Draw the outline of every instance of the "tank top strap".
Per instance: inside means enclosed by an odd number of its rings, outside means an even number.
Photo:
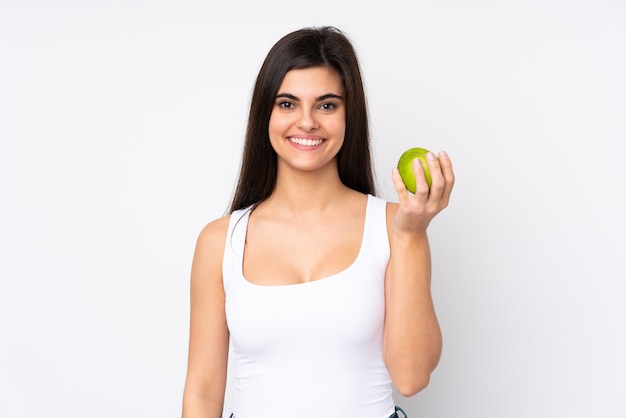
[[[242,275],[242,263],[245,246],[247,227],[250,211],[249,209],[242,209],[231,212],[228,231],[225,243],[222,271],[223,283],[225,292],[227,292],[231,280],[235,277]]]
[[[363,244],[368,250],[368,256],[374,257],[378,257],[381,263],[384,263],[385,267],[389,257],[390,251],[386,217],[387,201],[372,195],[368,195],[368,205],[364,235]]]

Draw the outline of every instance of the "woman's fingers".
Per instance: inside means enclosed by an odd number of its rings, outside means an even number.
[[[430,195],[430,200],[438,201],[444,189],[445,183],[445,179],[443,174],[441,170],[440,162],[439,161],[432,152],[428,152],[426,156],[427,163],[431,178]]]
[[[423,164],[421,159],[416,158],[412,162],[412,166],[414,174],[416,187],[415,193],[414,193],[416,197],[423,199],[427,198],[429,191],[429,187],[426,178]],[[429,160],[427,163],[430,164]],[[428,153],[427,158],[428,160]]]
[[[455,181],[455,177],[451,161],[448,155],[444,150],[439,153],[439,159],[443,176],[445,180],[445,184],[441,199],[443,208],[447,207]]]
[[[445,151],[441,151],[437,159],[433,153],[427,154],[427,160],[432,182],[428,202],[432,211],[439,211],[447,206],[454,183],[454,175],[450,159]]]
[[[404,204],[409,196],[409,192],[406,187],[400,175],[398,168],[394,168],[392,171],[392,179],[394,187],[399,199],[400,204]]]

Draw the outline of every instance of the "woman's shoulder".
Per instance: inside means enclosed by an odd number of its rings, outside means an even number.
[[[198,249],[213,252],[215,251],[222,252],[224,247],[231,217],[231,215],[226,215],[210,222],[203,227],[198,235],[197,242]]]
[[[385,201],[386,203],[386,208],[388,216],[393,216],[396,212],[398,209],[399,205],[397,202],[389,201]]]
[[[393,224],[393,220],[398,209],[399,205],[398,203],[384,199],[379,198],[385,203],[386,221],[387,231],[389,240],[391,240],[391,233]]]

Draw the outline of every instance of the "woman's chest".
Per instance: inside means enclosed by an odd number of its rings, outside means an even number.
[[[348,219],[343,222],[325,223],[306,225],[299,225],[286,222],[280,225],[269,223],[264,224],[251,222],[248,225],[243,262],[243,273],[248,281],[261,285],[288,285],[311,282],[332,276],[346,269],[354,263],[359,255],[363,237],[363,218]]]

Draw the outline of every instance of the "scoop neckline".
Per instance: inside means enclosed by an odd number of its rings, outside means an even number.
[[[242,254],[240,258],[239,269],[240,276],[244,283],[252,287],[273,289],[286,288],[297,288],[309,285],[313,285],[319,282],[328,282],[343,276],[355,267],[361,260],[364,249],[364,245],[368,231],[368,218],[370,215],[370,209],[373,197],[371,194],[366,194],[367,198],[364,218],[363,223],[361,240],[359,250],[355,258],[347,267],[340,271],[324,277],[310,281],[287,284],[261,284],[255,283],[246,278],[243,270],[243,266],[245,255],[245,239],[247,234],[250,212],[248,209],[239,221],[244,222],[245,229],[243,233],[244,234]]]

